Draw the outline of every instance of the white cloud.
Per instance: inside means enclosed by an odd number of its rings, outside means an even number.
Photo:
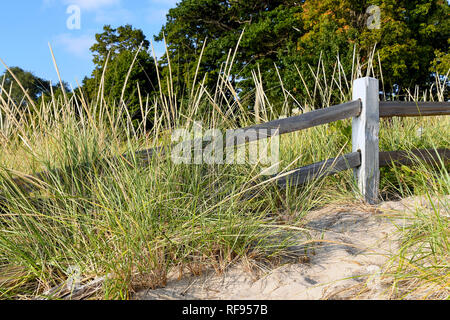
[[[95,43],[95,37],[88,35],[74,36],[73,34],[66,33],[58,35],[54,39],[55,45],[63,48],[67,52],[77,57],[90,59],[91,57],[90,47]]]
[[[158,4],[159,6],[163,5],[171,8],[177,6],[175,5],[181,1],[182,0],[149,0],[150,4]]]
[[[121,4],[121,0],[43,0],[43,3],[44,7],[50,7],[54,5],[59,2],[60,3],[67,6],[72,5],[76,5],[80,7],[80,9],[87,11],[93,11],[109,7],[118,6]]]
[[[120,5],[120,0],[63,0],[64,5],[75,5],[79,6],[82,10],[86,10],[89,11],[101,9],[107,7],[115,6]]]
[[[121,8],[116,8],[118,9],[108,10],[97,10],[96,14],[95,15],[95,20],[97,23],[104,24],[117,24],[117,23],[121,24],[132,23],[134,20],[134,14],[129,10]]]

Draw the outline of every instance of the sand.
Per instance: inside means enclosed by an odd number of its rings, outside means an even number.
[[[166,287],[154,290],[141,290],[133,298],[144,300],[207,300],[211,299],[218,300],[310,300],[333,299],[388,299],[390,295],[389,286],[381,281],[379,275],[386,267],[390,257],[398,251],[400,235],[398,230],[408,224],[407,216],[417,208],[425,210],[431,206],[422,198],[410,198],[397,202],[385,202],[376,206],[335,206],[312,212],[306,217],[305,228],[309,230],[308,235],[299,231],[298,244],[288,248],[293,256],[298,256],[297,262],[291,261],[273,268],[257,268],[258,272],[252,272],[248,261],[242,261],[229,267],[223,274],[219,275],[212,271],[206,272],[201,276],[187,276],[178,280],[175,274],[171,276]],[[315,239],[314,250],[304,245]]]

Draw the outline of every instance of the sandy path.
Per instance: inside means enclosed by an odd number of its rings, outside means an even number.
[[[413,211],[416,206],[426,208],[427,204],[422,199],[415,198],[394,202],[386,202],[376,207],[367,207],[353,208],[345,207],[324,209],[310,213],[307,218],[306,228],[311,229],[310,236],[320,241],[315,244],[315,250],[308,250],[308,262],[288,263],[258,275],[252,274],[242,263],[231,267],[222,275],[209,272],[199,277],[189,276],[180,280],[172,279],[165,288],[154,290],[144,290],[138,293],[135,298],[151,300],[158,299],[243,299],[268,300],[311,299],[380,299],[387,298],[389,293],[386,286],[381,283],[377,275],[384,267],[390,255],[398,249],[398,230],[394,224],[401,225],[405,223],[401,216]],[[304,242],[308,240],[306,236],[299,234],[298,245],[290,248],[290,252],[299,256],[305,256]]]

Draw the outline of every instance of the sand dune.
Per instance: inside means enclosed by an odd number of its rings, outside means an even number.
[[[312,212],[307,217],[305,227],[309,230],[309,237],[299,233],[298,244],[290,248],[292,255],[297,255],[301,262],[284,264],[264,272],[251,272],[244,262],[231,266],[222,276],[210,271],[199,277],[187,276],[179,280],[173,277],[165,288],[154,290],[144,290],[137,293],[135,298],[148,300],[169,299],[195,300],[200,299],[234,299],[276,300],[305,299],[309,300],[328,299],[389,299],[389,286],[380,280],[379,273],[383,271],[390,256],[399,249],[399,235],[397,227],[408,223],[406,218],[417,206],[426,210],[428,204],[422,198],[411,198],[396,202],[386,202],[375,207],[353,206],[331,207]],[[315,240],[313,250],[311,246],[311,239]]]

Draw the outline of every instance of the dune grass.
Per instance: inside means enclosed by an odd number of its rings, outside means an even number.
[[[245,256],[255,259],[272,259],[282,256],[291,242],[291,235],[284,226],[301,224],[301,218],[314,208],[337,202],[360,202],[351,172],[347,171],[300,187],[277,188],[270,180],[264,183],[259,165],[175,165],[168,154],[155,157],[144,167],[137,158],[118,156],[151,147],[170,144],[170,133],[177,128],[192,128],[194,121],[202,121],[206,128],[234,128],[291,114],[294,108],[306,109],[320,98],[324,107],[329,105],[331,95],[339,95],[343,103],[349,99],[352,80],[363,73],[360,64],[351,76],[340,72],[327,79],[318,77],[302,101],[294,101],[286,93],[281,114],[277,113],[265,97],[262,85],[258,85],[251,100],[259,102],[257,110],[249,108],[238,99],[225,74],[220,78],[215,92],[209,92],[199,82],[192,90],[191,97],[181,106],[170,88],[152,101],[142,98],[141,112],[143,116],[154,115],[154,126],[149,130],[144,122],[133,126],[124,101],[110,102],[103,99],[101,83],[97,101],[87,101],[80,90],[73,93],[79,99],[51,96],[35,107],[36,113],[30,116],[10,99],[0,100],[0,149],[0,299],[27,299],[44,295],[46,291],[68,280],[74,267],[78,270],[81,284],[100,277],[106,279],[94,298],[129,299],[138,288],[157,288],[165,285],[169,272],[198,274],[207,268],[213,268],[220,273],[230,264]],[[431,216],[421,215],[419,209],[400,256],[394,285],[423,274],[441,287],[448,286],[448,218],[440,214]],[[280,140],[280,173],[349,152],[351,148],[351,119],[283,136]],[[450,138],[448,117],[382,120],[379,146],[384,151],[422,148],[449,148]],[[437,164],[437,169],[419,162],[414,166],[382,169],[382,189],[387,198],[426,194],[449,195],[448,167],[443,163]],[[32,192],[14,182],[18,176],[34,185]],[[30,174],[44,171],[48,173],[40,179],[32,178]],[[418,246],[419,253],[410,258],[410,251]],[[263,84],[255,72],[255,84]],[[421,265],[428,259],[433,267]],[[407,99],[419,99],[418,94]]]
[[[432,196],[428,194],[423,197],[422,203],[428,203],[431,208],[417,207],[405,217],[406,224],[398,228],[402,240],[400,249],[397,254],[392,256],[381,275],[381,280],[390,285],[389,294],[392,299],[431,299],[448,300],[450,296],[450,274],[449,237],[450,233],[449,218],[449,198]]]

